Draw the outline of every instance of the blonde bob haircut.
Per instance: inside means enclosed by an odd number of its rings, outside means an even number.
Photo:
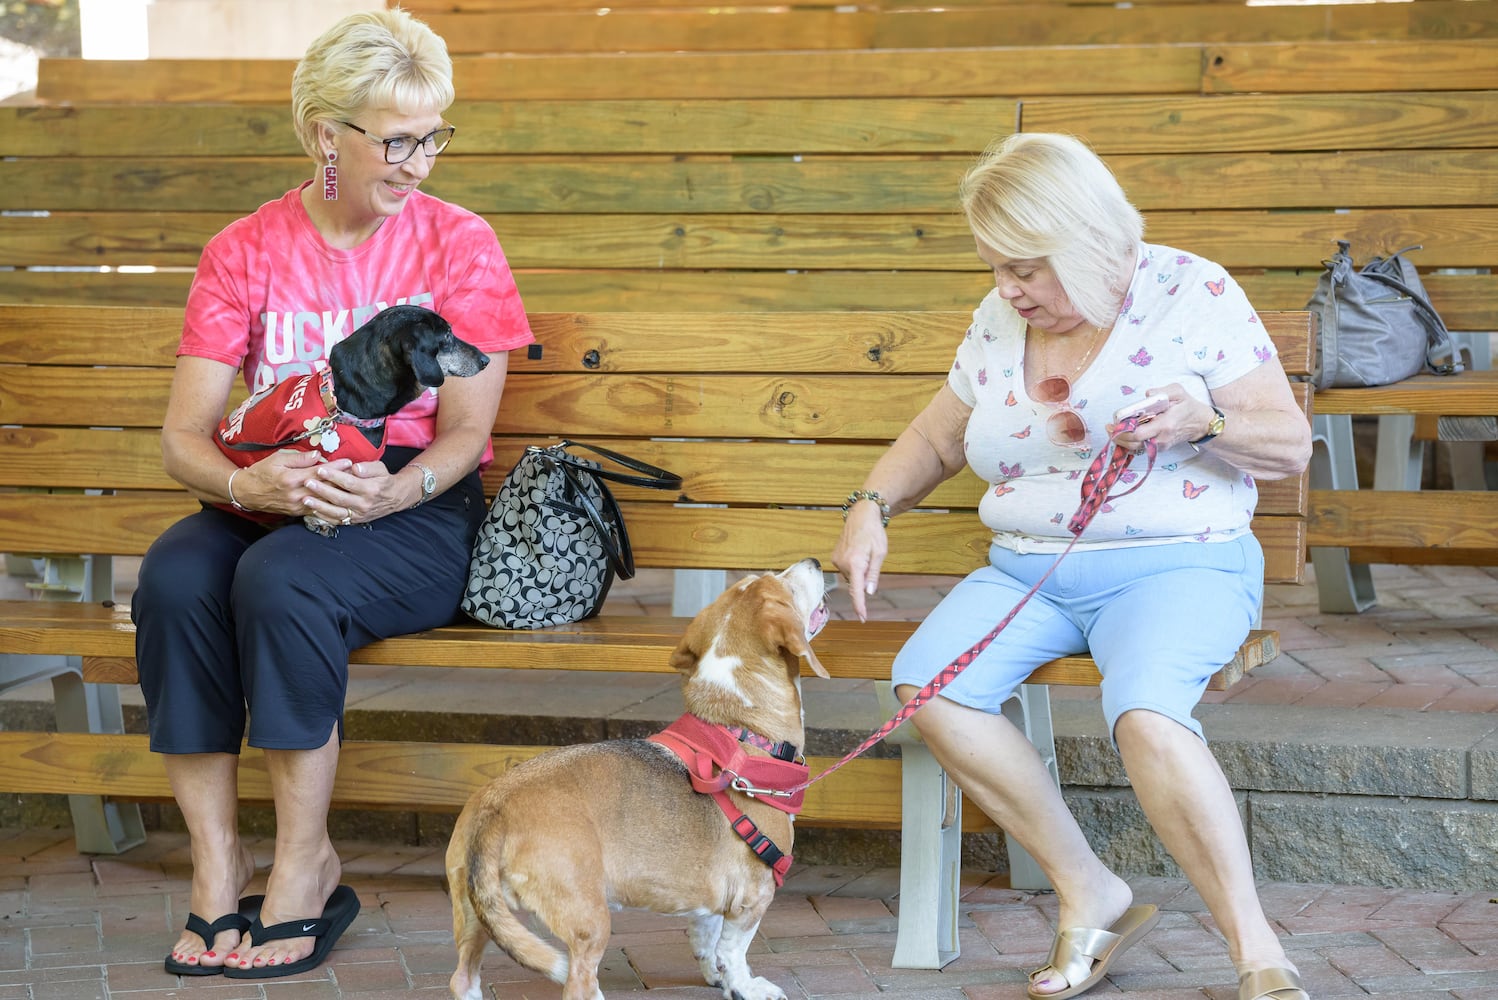
[[[1116,320],[1120,301],[1132,276],[1129,262],[1143,236],[1143,220],[1107,166],[1084,144],[1071,136],[1043,133],[1015,134],[993,143],[964,177],[959,189],[961,205],[975,238],[1001,256],[1012,260],[1043,259],[1051,268],[1073,306],[1089,322],[1105,329]]]
[[[360,12],[347,16],[311,43],[292,76],[293,123],[302,146],[315,161],[323,160],[318,141],[319,124],[341,127],[339,123],[356,119],[362,111],[390,109],[409,116],[430,109],[445,111],[453,102],[452,64],[445,42],[427,26],[399,8]]]

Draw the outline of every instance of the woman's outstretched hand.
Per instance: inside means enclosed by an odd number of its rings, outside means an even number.
[[[850,508],[843,531],[832,553],[832,559],[847,582],[853,609],[861,622],[867,619],[867,597],[877,591],[880,569],[889,549],[886,531],[882,524],[882,512],[875,503],[857,503]]]

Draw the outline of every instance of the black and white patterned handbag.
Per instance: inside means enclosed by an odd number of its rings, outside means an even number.
[[[559,625],[591,617],[598,612],[615,577],[629,580],[634,574],[633,554],[620,509],[604,480],[656,489],[679,490],[683,481],[677,475],[598,446],[563,441],[548,447],[530,446],[515,465],[493,501],[474,543],[462,610],[475,620],[502,628],[525,629]],[[600,462],[570,454],[567,448],[584,448],[639,475],[606,470]]]

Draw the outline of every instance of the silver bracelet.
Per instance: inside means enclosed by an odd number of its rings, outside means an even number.
[[[234,478],[243,468],[236,468],[231,474],[228,481],[227,490],[230,503],[236,510],[246,512],[249,510],[237,500],[233,491],[233,482]]]

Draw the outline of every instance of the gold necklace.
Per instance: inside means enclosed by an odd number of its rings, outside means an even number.
[[[1102,332],[1101,327],[1095,325],[1092,336],[1092,342],[1080,361],[1071,370],[1069,375],[1065,376],[1068,383],[1074,383],[1078,375],[1092,359],[1100,346],[1107,338],[1100,336]],[[1046,371],[1052,371],[1050,346],[1052,341],[1050,335],[1045,334],[1045,353]]]

